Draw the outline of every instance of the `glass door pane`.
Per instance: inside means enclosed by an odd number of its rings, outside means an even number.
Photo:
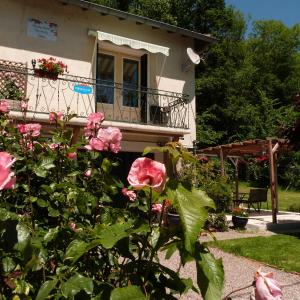
[[[123,59],[123,89],[124,87],[123,96],[123,106],[134,107],[138,107],[138,96],[139,74],[139,62],[134,60],[127,59]]]
[[[98,53],[97,66],[97,77],[96,81],[97,85],[96,90],[96,101],[98,102],[112,104],[114,103],[114,56]]]

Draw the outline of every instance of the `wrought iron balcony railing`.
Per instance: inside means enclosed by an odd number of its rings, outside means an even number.
[[[36,114],[37,118],[39,114],[47,114],[52,111],[58,111],[74,113],[80,118],[86,118],[91,112],[100,111],[104,113],[106,120],[131,123],[179,128],[188,128],[189,121],[188,102],[188,95],[177,93],[121,84],[115,82],[103,81],[89,78],[67,75],[63,75],[56,79],[52,79],[41,77],[35,70],[15,65],[3,64],[0,59],[0,98],[11,99],[11,110],[20,110],[20,100],[25,98],[28,99],[28,111]]]

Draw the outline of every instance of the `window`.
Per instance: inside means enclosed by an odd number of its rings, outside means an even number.
[[[115,60],[114,56],[100,53],[98,53],[97,66],[97,77],[96,81],[97,85],[96,90],[96,96],[97,102],[112,104],[114,103],[114,88]]]
[[[138,96],[139,74],[139,62],[137,61],[128,59],[124,59],[123,62],[123,85],[124,89],[123,94],[123,106],[134,107],[138,107]]]

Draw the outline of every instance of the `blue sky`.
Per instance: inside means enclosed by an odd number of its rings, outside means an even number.
[[[300,0],[225,0],[226,4],[232,5],[241,11],[247,16],[250,15],[251,17],[251,21],[260,20],[267,20],[271,19],[280,20],[286,25],[290,27],[297,23],[300,23]],[[248,33],[252,29],[248,28]]]

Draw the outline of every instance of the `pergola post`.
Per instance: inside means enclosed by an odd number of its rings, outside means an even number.
[[[277,157],[276,152],[279,146],[278,142],[273,148],[272,141],[272,139],[268,139],[268,147],[269,161],[270,181],[271,200],[272,208],[272,221],[274,224],[277,223],[278,203],[278,189],[277,184],[278,186],[277,177]]]
[[[233,164],[235,168],[235,200],[238,201],[239,197],[239,179],[238,166],[239,158],[237,157],[238,158],[229,157],[230,160]]]
[[[219,155],[221,164],[221,176],[224,177],[225,175],[224,159],[224,155],[222,147],[220,147],[220,151]]]

